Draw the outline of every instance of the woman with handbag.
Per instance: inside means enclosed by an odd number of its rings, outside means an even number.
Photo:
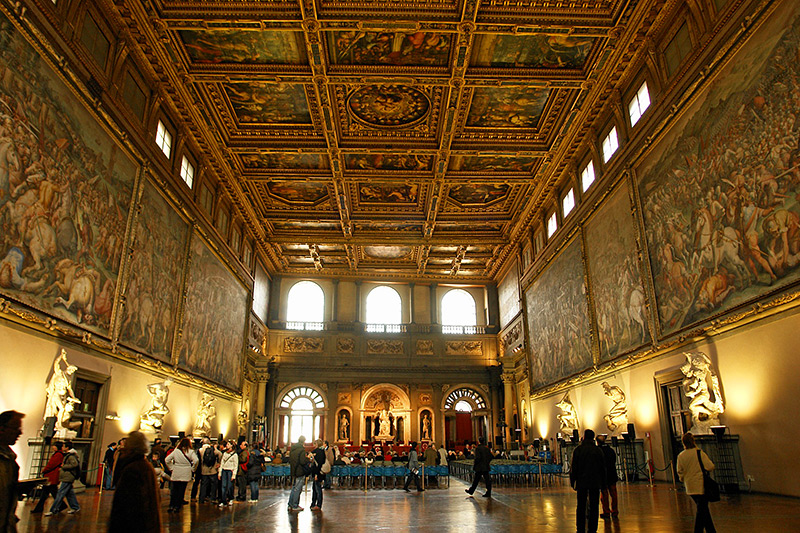
[[[192,475],[194,471],[199,463],[197,456],[191,446],[191,441],[185,436],[179,443],[177,447],[168,455],[165,461],[166,466],[171,469],[172,473],[171,478],[170,503],[168,512],[178,512],[184,504],[184,496],[187,485],[192,479]]]
[[[687,433],[681,438],[685,449],[677,456],[677,472],[680,480],[684,483],[687,493],[696,502],[697,510],[694,533],[716,533],[709,508],[709,501],[718,501],[718,495],[711,494],[717,485],[707,474],[715,468],[715,465],[705,453],[696,446],[694,437],[691,433]],[[713,484],[707,491],[706,483]]]

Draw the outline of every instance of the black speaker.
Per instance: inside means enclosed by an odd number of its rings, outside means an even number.
[[[186,436],[185,431],[179,431],[178,434],[178,438],[181,439],[182,439]]]
[[[498,447],[502,447],[503,443],[503,438],[501,435],[497,435],[496,437],[495,435],[495,446]]]
[[[635,427],[633,423],[628,423],[627,426],[628,433],[631,441],[635,441],[636,440],[636,436]]]
[[[47,417],[45,420],[43,429],[44,437],[49,438],[54,437],[55,425],[57,418],[55,417]]]

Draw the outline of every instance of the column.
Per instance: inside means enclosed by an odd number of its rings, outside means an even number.
[[[362,282],[358,279],[355,283],[356,292],[355,297],[355,323],[359,323],[363,322],[361,315],[361,288]]]
[[[268,318],[267,325],[274,328],[279,319],[279,313],[281,304],[280,299],[280,293],[282,277],[277,274],[273,279],[270,288],[270,292],[268,306]]]
[[[501,378],[504,385],[504,405],[505,415],[504,419],[506,424],[505,433],[506,447],[512,442],[513,418],[514,392],[513,388],[515,377],[512,372],[503,372]]]
[[[431,314],[430,319],[431,324],[438,324],[438,310],[437,293],[438,283],[432,282],[430,286],[430,300],[429,305]]]
[[[490,433],[489,438],[491,438],[493,442],[493,447],[495,444],[494,437],[501,435],[502,432],[497,425],[500,421],[500,408],[499,393],[497,385],[493,383],[491,386],[491,419],[489,425],[489,431]]]
[[[339,296],[339,278],[332,279],[333,287],[332,301],[331,304],[331,322],[338,322]]]
[[[415,323],[415,283],[410,281],[409,286],[410,293],[409,302],[409,309],[410,323],[413,324]]]

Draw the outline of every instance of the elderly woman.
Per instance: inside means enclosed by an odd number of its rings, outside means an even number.
[[[685,433],[681,439],[685,449],[677,456],[677,472],[680,480],[684,483],[686,492],[696,503],[697,511],[694,529],[694,533],[701,533],[705,531],[709,533],[717,533],[710,514],[708,497],[704,494],[704,481],[700,461],[708,473],[716,467],[707,455],[696,447],[694,436],[690,433]]]
[[[140,532],[145,533],[157,533],[161,531],[159,496],[155,472],[151,464],[146,458],[148,447],[145,437],[141,432],[135,431],[130,433],[120,454],[114,472],[115,490],[108,525],[108,533]]]
[[[191,446],[191,442],[189,438],[183,437],[173,452],[168,455],[165,461],[167,467],[172,471],[171,480],[170,503],[168,512],[176,512],[180,510],[183,505],[185,492],[188,482],[192,480],[192,475],[199,462],[198,458]]]

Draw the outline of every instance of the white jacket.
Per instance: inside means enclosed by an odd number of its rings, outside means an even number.
[[[679,479],[684,483],[687,495],[700,495],[704,494],[704,484],[702,472],[697,455],[698,448],[690,448],[684,450],[678,455],[677,462],[677,471]],[[715,465],[705,453],[700,451],[705,469],[710,472],[714,470]]]
[[[193,472],[199,463],[198,458],[194,450],[190,449],[185,453],[177,448],[165,458],[165,462],[168,468],[172,471],[171,478],[172,481],[191,481]]]
[[[239,465],[238,460],[238,454],[234,451],[225,451],[223,454],[221,463],[220,468],[220,477],[222,470],[227,470],[232,471],[232,479],[236,477],[237,470]]]
[[[440,462],[440,465],[447,466],[448,464],[447,455],[447,451],[443,446],[438,449],[438,453]]]

